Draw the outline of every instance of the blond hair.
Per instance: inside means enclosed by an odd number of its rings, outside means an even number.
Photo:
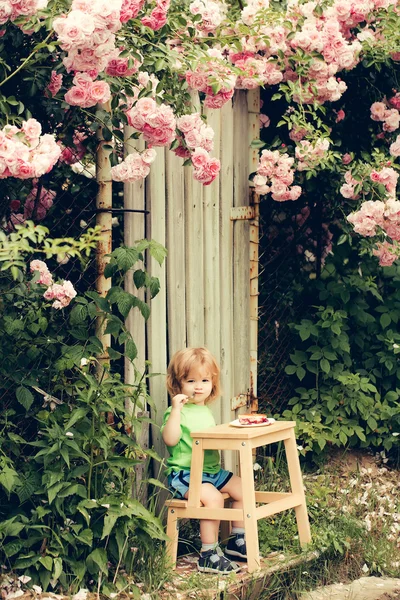
[[[171,398],[181,392],[182,381],[187,377],[192,368],[206,367],[209,369],[212,381],[212,388],[211,393],[205,402],[206,404],[216,399],[220,394],[220,369],[214,357],[207,348],[202,347],[198,348],[189,348],[178,351],[173,356],[168,366],[167,373],[167,388]]]

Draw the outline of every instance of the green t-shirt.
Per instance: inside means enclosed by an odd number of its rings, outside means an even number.
[[[201,406],[193,404],[185,404],[181,411],[181,437],[178,443],[172,447],[167,446],[170,456],[167,461],[167,475],[173,471],[190,470],[192,453],[192,446],[193,440],[189,433],[212,427],[216,425],[214,418],[210,410],[207,406]],[[215,450],[206,450],[204,453],[204,465],[203,469],[204,473],[215,474],[221,469],[219,451]],[[161,431],[162,431],[171,412],[171,407],[165,412]]]

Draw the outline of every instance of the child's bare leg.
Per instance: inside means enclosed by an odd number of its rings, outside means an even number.
[[[240,477],[234,475],[225,486],[220,491],[224,493],[228,493],[233,500],[232,504],[232,508],[243,508],[242,482]],[[243,528],[244,526],[243,521],[235,521],[231,523],[233,527]]]
[[[208,508],[223,508],[224,504],[224,499],[220,492],[211,483],[204,483],[201,487],[200,499],[203,505]],[[221,523],[217,520],[208,520],[202,519],[200,522],[200,536],[203,545],[217,544],[218,542],[219,525]],[[184,497],[188,498],[188,492]]]

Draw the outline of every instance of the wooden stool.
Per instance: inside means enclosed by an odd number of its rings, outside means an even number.
[[[192,433],[193,447],[188,500],[172,500],[168,502],[167,534],[171,539],[166,550],[174,567],[176,563],[178,537],[177,522],[179,518],[211,519],[225,521],[244,521],[248,562],[248,569],[250,573],[260,568],[260,564],[257,521],[291,508],[295,509],[300,544],[303,546],[311,541],[311,537],[301,472],[294,430],[296,422],[291,421],[281,421],[267,426],[239,428],[226,424]],[[243,494],[243,509],[224,508],[213,509],[202,506],[200,496],[204,458],[204,451],[209,449],[226,450],[237,450],[239,454]],[[280,441],[284,442],[291,486],[291,493],[270,492],[255,492],[252,449]]]
[[[171,499],[166,502],[166,506],[168,510],[167,517],[167,528],[166,532],[169,539],[167,543],[167,554],[170,558],[172,564],[172,568],[175,569],[176,565],[179,530],[179,519],[188,518],[187,513],[187,508],[188,500],[180,499]],[[224,521],[221,523],[220,534],[221,540],[224,541],[228,539],[230,534],[230,521]],[[228,493],[222,493],[226,505],[229,504],[231,499]]]

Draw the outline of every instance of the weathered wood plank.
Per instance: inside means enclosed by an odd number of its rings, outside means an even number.
[[[191,347],[203,346],[205,342],[204,319],[204,286],[203,281],[204,259],[203,205],[203,185],[193,179],[193,167],[184,167],[185,222],[186,274],[186,313],[187,345]],[[192,92],[193,110],[200,111],[199,97],[197,92]]]
[[[151,275],[160,278],[160,292],[151,302],[151,313],[147,323],[148,357],[151,363],[151,371],[162,375],[150,378],[149,383],[150,394],[154,401],[157,411],[151,415],[156,424],[151,429],[153,446],[160,456],[165,456],[166,450],[159,428],[162,423],[163,415],[168,406],[168,400],[165,383],[165,377],[167,361],[167,311],[166,288],[166,267],[165,262],[161,266],[152,258],[148,267]],[[147,205],[150,212],[148,216],[148,224],[149,236],[165,246],[166,238],[165,174],[165,148],[157,148],[157,157],[152,165],[150,173],[146,180],[146,191]]]
[[[233,278],[234,300],[233,308],[234,370],[235,375],[234,386],[235,395],[247,392],[250,384],[249,363],[250,346],[249,339],[249,223],[245,221],[235,221],[233,227]],[[248,113],[246,91],[236,91],[234,99],[234,140],[233,144],[234,162],[234,206],[241,206],[248,205],[248,175],[248,143],[244,144],[244,140],[248,140]]]
[[[146,356],[145,321],[137,309],[131,309],[126,321],[126,327],[131,333],[138,350],[138,355],[135,361],[136,368],[140,371],[144,371]],[[126,246],[133,246],[137,240],[145,238],[145,213],[124,212],[124,242]],[[124,183],[124,209],[128,211],[133,209],[145,211],[145,180],[140,180],[135,183]],[[128,139],[135,130],[127,125],[124,129],[125,145],[125,156],[131,153],[135,150],[144,150],[145,144],[142,138],[138,140]],[[144,289],[137,290],[133,282],[133,271],[139,268],[143,268],[143,264],[138,263],[126,274],[124,285],[126,291],[136,295],[142,300],[145,300]],[[134,383],[135,379],[134,368],[130,360],[125,359],[125,381],[130,384]]]
[[[252,191],[252,196],[254,207],[254,218],[250,223],[250,333],[250,386],[254,397],[257,397],[257,375],[258,353],[258,275],[259,271],[258,267],[259,255],[259,196]],[[258,88],[248,92],[249,140],[250,153],[249,154],[249,174],[255,171],[257,167],[259,159],[259,149],[251,149],[251,142],[255,139],[259,139],[260,135],[260,123],[259,119],[260,105],[260,92]],[[254,401],[252,405],[253,410],[258,410],[258,401]]]
[[[170,152],[166,152],[166,196],[167,218],[166,229],[167,233],[166,244],[168,252],[167,263],[167,294],[168,302],[167,306],[168,324],[168,344],[169,358],[177,351],[186,346],[186,323],[185,268],[186,245],[185,236],[184,205],[184,175],[182,165],[183,160]]]
[[[221,107],[221,145],[220,150],[221,170],[219,179],[220,193],[220,279],[219,283],[220,289],[220,355],[221,381],[223,394],[221,400],[221,422],[225,423],[230,421],[234,418],[234,414],[231,410],[231,398],[234,394],[233,336],[233,255],[232,251],[233,235],[233,224],[230,218],[231,209],[233,203],[233,110],[232,101]],[[232,452],[223,453],[224,469],[235,470],[235,460]]]
[[[220,334],[220,261],[219,257],[220,247],[219,239],[220,219],[219,209],[220,205],[220,176],[210,185],[204,186],[203,195],[204,237],[204,330],[205,345],[220,362],[221,343]],[[220,110],[205,109],[204,113],[207,119],[207,124],[215,131],[213,156],[219,157],[220,152],[221,118]],[[217,402],[209,405],[218,423],[221,422],[221,404]]]

